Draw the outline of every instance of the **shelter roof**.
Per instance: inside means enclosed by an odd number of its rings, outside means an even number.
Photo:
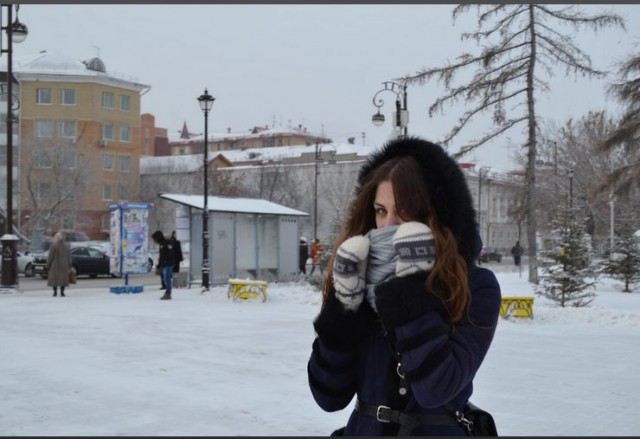
[[[208,196],[207,205],[209,212],[221,212],[259,214],[290,215],[293,216],[309,216],[309,214],[304,212],[281,205],[264,199],[250,198]],[[184,205],[200,209],[204,208],[204,195],[193,195],[169,193],[162,193],[159,197],[165,199]]]

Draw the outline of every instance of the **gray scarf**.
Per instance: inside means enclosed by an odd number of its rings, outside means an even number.
[[[375,304],[375,295],[374,290],[375,286],[395,276],[395,267],[398,255],[392,243],[392,237],[397,230],[399,226],[395,225],[371,230],[365,236],[369,238],[370,244],[366,276],[366,297],[373,309],[377,311]]]

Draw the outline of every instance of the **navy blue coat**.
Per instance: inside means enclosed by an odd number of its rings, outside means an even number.
[[[345,311],[334,296],[330,296],[314,323],[317,335],[308,364],[309,385],[314,398],[322,409],[331,413],[346,408],[355,396],[364,403],[376,406],[385,405],[407,412],[444,415],[448,414],[443,405],[449,402],[455,407],[462,408],[472,394],[474,377],[490,346],[496,329],[501,299],[500,287],[492,271],[471,265],[469,275],[471,298],[469,310],[459,322],[452,326],[446,320],[446,311],[439,300],[424,291],[424,274],[390,280],[376,289],[376,304],[380,314],[375,313],[365,299],[357,312]],[[397,435],[398,424],[380,423],[373,417],[354,410],[348,420],[344,435]],[[413,430],[412,435],[465,436],[460,426],[423,426]],[[392,342],[401,355],[403,367],[409,383],[408,397],[398,399],[396,367],[397,363],[391,348]]]

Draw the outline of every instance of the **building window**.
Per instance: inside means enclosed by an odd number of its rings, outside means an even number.
[[[75,105],[76,103],[76,99],[75,90],[73,89],[61,89],[60,92],[60,104],[63,105]]]
[[[106,214],[108,215],[103,215],[101,218],[101,230],[105,232],[109,232],[110,230],[110,218],[111,218],[110,214]]]
[[[51,88],[37,88],[36,93],[36,103],[40,105],[51,105],[52,103],[52,93]]]
[[[50,183],[46,182],[38,182],[37,185],[37,190],[36,197],[39,199],[45,198],[49,196],[51,191],[51,188]]]
[[[76,136],[76,122],[72,120],[64,120],[59,122],[59,133],[60,137],[65,138],[71,139],[75,142]]]
[[[53,120],[36,120],[36,137],[43,138],[48,138],[53,137]]]
[[[65,151],[63,154],[63,164],[64,168],[68,169],[72,169],[76,168],[77,164],[77,155],[75,151]]]
[[[102,127],[102,139],[105,140],[113,140],[113,124],[103,124]]]
[[[38,149],[36,153],[33,158],[34,168],[51,168],[52,164],[51,157],[47,150]]]
[[[125,125],[121,125],[120,128],[120,141],[124,143],[129,143],[130,141],[130,131],[129,127]]]
[[[102,95],[102,104],[103,108],[113,109],[113,100],[114,96],[113,93],[109,92],[103,92]]]
[[[129,187],[127,186],[119,186],[118,189],[118,199],[122,201],[125,201],[129,199]]]
[[[121,95],[120,98],[120,110],[123,111],[130,111],[130,96],[125,95]]]
[[[102,197],[103,200],[112,200],[112,188],[111,186],[107,184],[103,184]]]
[[[128,172],[130,171],[131,157],[128,155],[119,155],[118,160],[119,158],[119,168],[120,172]]]
[[[113,170],[114,166],[114,158],[112,153],[102,153],[101,156],[102,169],[105,170]]]

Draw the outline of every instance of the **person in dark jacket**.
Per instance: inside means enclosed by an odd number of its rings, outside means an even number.
[[[511,252],[514,258],[514,265],[519,266],[521,262],[521,257],[523,253],[523,250],[521,246],[519,241],[516,241],[516,244],[512,247]]]
[[[415,137],[393,139],[371,156],[359,173],[355,196],[345,224],[335,243],[327,278],[323,286],[323,304],[314,324],[316,334],[308,364],[308,378],[312,396],[322,409],[331,413],[346,408],[355,396],[356,405],[341,433],[347,436],[412,435],[465,436],[464,428],[447,407],[463,410],[473,392],[473,380],[487,353],[496,329],[501,299],[500,287],[493,272],[474,265],[482,245],[479,235],[471,195],[462,171],[440,146]]]
[[[175,263],[175,255],[172,242],[171,240],[165,238],[164,234],[160,230],[153,232],[152,237],[153,241],[159,246],[159,257],[157,266],[160,268],[160,273],[165,291],[164,295],[161,298],[161,300],[171,300],[172,284],[172,274]]]
[[[174,252],[174,256],[175,264],[173,268],[173,273],[178,273],[180,270],[180,264],[183,260],[183,254],[181,248],[181,242],[177,239],[176,235],[176,231],[173,231],[171,235],[171,241],[173,246]]]
[[[299,269],[301,274],[306,274],[306,263],[309,256],[309,250],[307,240],[304,236],[299,239]]]
[[[54,236],[53,242],[48,252],[46,264],[47,274],[47,285],[53,288],[53,297],[57,296],[58,286],[60,289],[60,296],[65,298],[65,289],[69,284],[69,273],[72,268],[72,258],[70,250],[66,243],[62,232],[57,232]]]

